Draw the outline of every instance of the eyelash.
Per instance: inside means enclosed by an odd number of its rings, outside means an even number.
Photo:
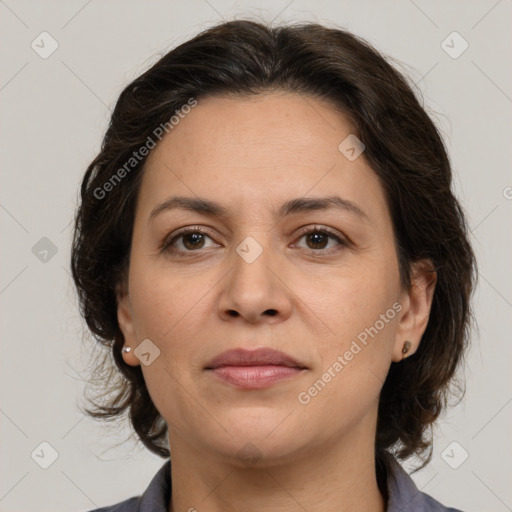
[[[189,234],[198,233],[207,236],[211,238],[207,231],[199,226],[193,226],[184,229],[165,238],[160,245],[159,250],[161,252],[167,252],[178,255],[189,256],[196,252],[200,252],[201,248],[196,251],[192,250],[185,251],[180,249],[176,249],[172,247],[173,243],[180,238]],[[305,249],[316,256],[329,256],[339,251],[340,250],[349,246],[349,242],[341,237],[335,232],[328,228],[319,226],[314,226],[301,232],[299,238],[315,233],[323,234],[335,240],[339,243],[339,246],[328,250],[320,249]],[[323,253],[322,255],[318,253]]]

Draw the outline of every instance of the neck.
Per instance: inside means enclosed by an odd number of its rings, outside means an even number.
[[[373,443],[362,444],[360,437],[327,446],[304,449],[285,462],[268,461],[264,466],[259,460],[258,467],[242,467],[238,464],[208,455],[184,443],[171,442],[172,450],[171,476],[172,484],[172,493],[169,512],[186,511],[211,512],[258,511],[303,512],[307,510],[321,510],[325,512],[355,512],[371,510],[377,512],[385,512],[386,506],[378,487],[375,469]]]

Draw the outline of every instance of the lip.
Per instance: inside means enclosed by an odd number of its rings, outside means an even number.
[[[284,380],[288,380],[301,374],[308,368],[283,352],[267,348],[261,348],[254,350],[239,349],[227,351],[215,357],[205,366],[205,370],[209,371],[219,379],[238,388],[247,389],[264,389]]]

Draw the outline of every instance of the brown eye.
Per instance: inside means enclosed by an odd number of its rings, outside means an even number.
[[[210,236],[201,229],[195,227],[193,228],[189,228],[168,237],[161,245],[161,251],[164,252],[183,254],[195,252],[201,249],[208,248],[205,244],[208,239],[212,240]]]
[[[306,248],[312,253],[316,255],[329,255],[349,246],[349,243],[340,236],[329,229],[322,227],[315,227],[302,233],[299,239],[305,239]],[[331,241],[334,243],[329,247]]]
[[[183,244],[187,249],[192,250],[203,247],[204,243],[204,239],[205,235],[202,233],[195,232],[181,235],[181,237],[183,240]]]
[[[330,236],[324,233],[320,232],[313,232],[306,235],[306,240],[311,243],[310,248],[315,249],[324,249],[329,241]]]

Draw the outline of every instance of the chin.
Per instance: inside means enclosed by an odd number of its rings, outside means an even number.
[[[231,437],[223,433],[204,441],[224,459],[240,467],[270,467],[285,463],[294,459],[310,444],[311,440],[306,438],[304,430],[300,425],[291,424],[291,417],[284,420],[289,424],[283,425],[283,419],[286,415],[272,416],[254,421],[254,416],[246,411],[243,415],[229,420],[227,430],[233,436]]]
[[[250,436],[235,436],[227,442],[224,442],[216,447],[221,458],[239,468],[245,468],[260,469],[273,467],[289,463],[295,460],[299,455],[303,447],[299,439],[295,438],[293,442],[288,434],[282,436],[277,436],[273,439],[263,437],[258,440]]]

